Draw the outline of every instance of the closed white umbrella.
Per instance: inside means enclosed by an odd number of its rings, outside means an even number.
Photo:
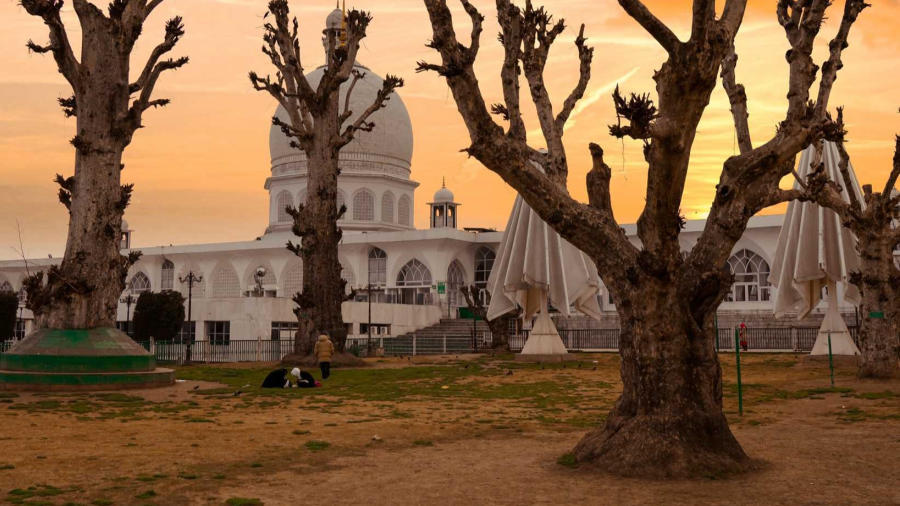
[[[774,309],[777,318],[788,312],[796,312],[799,320],[804,317],[820,302],[822,287],[827,287],[828,307],[811,354],[824,355],[828,353],[828,337],[830,333],[832,352],[837,355],[854,355],[859,353],[839,312],[837,285],[841,285],[844,300],[855,305],[859,304],[860,296],[856,287],[848,282],[848,275],[859,267],[859,258],[856,249],[856,239],[850,231],[841,225],[841,220],[835,212],[811,202],[792,201],[789,205],[779,237],[770,280],[776,287]],[[841,197],[849,203],[849,191],[855,192],[860,204],[864,202],[852,166],[848,166],[852,183],[851,188],[845,188],[839,167],[840,155],[834,142],[824,142],[820,157],[812,144],[803,152],[797,171],[802,182],[819,162],[824,162],[827,177],[841,186]],[[794,188],[799,188],[799,182],[794,182]]]
[[[528,320],[538,313],[538,318],[522,351],[522,355],[559,355],[568,353],[547,311],[548,301],[564,315],[570,315],[570,305],[583,314],[600,319],[601,311],[597,298],[600,287],[600,280],[594,263],[582,252],[562,238],[537,215],[524,201],[521,196],[517,196],[487,283],[492,297],[487,312],[487,318],[491,320],[520,307],[524,310],[523,319]]]

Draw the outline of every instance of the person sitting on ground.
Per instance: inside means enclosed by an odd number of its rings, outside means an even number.
[[[287,369],[278,369],[271,371],[263,381],[262,388],[312,388],[320,385],[309,372],[301,370],[295,366],[288,375]]]
[[[290,386],[290,380],[288,377],[288,371],[284,368],[271,371],[264,380],[261,386],[263,388],[286,388]]]
[[[300,369],[295,367],[291,372],[297,379],[297,388],[312,388],[316,387],[320,385],[309,372]]]

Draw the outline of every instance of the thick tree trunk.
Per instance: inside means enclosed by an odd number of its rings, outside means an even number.
[[[900,353],[900,316],[897,302],[900,297],[900,271],[894,266],[891,247],[886,239],[887,234],[864,234],[859,237],[858,246],[861,258],[861,272],[854,275],[852,280],[861,292],[859,342],[859,346],[861,354],[858,373],[859,377],[880,378],[884,379],[899,376],[898,357]]]
[[[58,99],[65,115],[77,117],[76,135],[70,141],[76,150],[75,171],[72,177],[56,176],[60,185],[59,198],[69,211],[70,219],[65,253],[61,264],[48,269],[45,281],[41,272],[26,279],[29,308],[35,313],[37,328],[85,329],[115,326],[118,299],[124,287],[127,270],[140,254],[119,255],[122,217],[129,202],[132,186],[120,186],[123,152],[141,124],[142,113],[149,108],[166,106],[167,99],[151,100],[153,89],[162,72],[179,68],[188,62],[187,58],[161,60],[175,45],[184,33],[180,16],[166,22],[164,40],[153,49],[137,80],[130,82],[130,54],[142,30],[144,20],[163,0],[135,0],[110,2],[105,12],[92,2],[77,0],[72,4],[80,25],[81,59],[75,58],[60,12],[65,2],[45,0],[21,0],[21,4],[28,13],[42,18],[50,33],[50,44],[42,46],[29,40],[27,47],[36,53],[52,53],[59,71],[72,87],[73,96]]]
[[[673,287],[661,284],[655,287],[645,287],[619,302],[619,316],[623,326],[620,341],[621,371],[624,391],[603,426],[589,433],[579,442],[574,451],[577,460],[614,473],[629,476],[682,477],[735,472],[749,469],[751,462],[731,432],[722,409],[721,369],[715,352],[712,314],[705,316],[703,323],[692,320],[683,296]]]
[[[341,277],[341,267],[338,257],[338,248],[342,235],[336,220],[343,214],[336,205],[339,150],[353,140],[356,131],[371,131],[375,126],[369,117],[382,108],[395,88],[402,86],[402,79],[388,75],[370,106],[364,110],[352,111],[350,107],[352,90],[357,81],[365,77],[365,73],[354,68],[360,41],[364,38],[371,15],[363,11],[351,10],[345,13],[340,26],[328,26],[323,32],[326,61],[323,74],[315,87],[310,84],[300,60],[297,18],[291,21],[287,0],[270,0],[267,14],[273,15],[274,23],[265,24],[264,51],[278,71],[276,80],[250,72],[250,80],[256,90],[269,92],[289,114],[290,122],[283,121],[276,116],[273,120],[292,140],[292,145],[305,152],[308,164],[307,202],[296,210],[288,209],[294,220],[293,232],[302,238],[300,246],[288,243],[288,249],[304,259],[304,290],[294,297],[300,327],[295,342],[295,353],[308,354],[312,352],[315,334],[328,331],[339,355],[344,353],[347,332],[343,323],[341,305],[345,298],[345,282]],[[351,79],[341,108],[341,86]]]
[[[59,269],[49,270],[45,288],[37,298],[36,323],[38,328],[82,329],[115,326],[118,300],[124,288],[128,262],[120,254],[121,221],[129,197],[120,184],[123,151],[131,135],[119,128],[129,109],[129,58],[109,31],[108,21],[99,14],[82,19],[83,39],[82,66],[90,70],[82,73],[79,88],[75,90],[77,118],[77,133],[72,143],[76,149],[74,178],[62,188],[70,193],[69,213],[70,217],[65,254]]]
[[[115,318],[118,301],[124,287],[125,264],[119,252],[122,210],[118,208],[122,193],[119,183],[121,149],[107,153],[77,154],[75,184],[73,190],[66,251],[59,269],[49,276],[46,289],[51,296],[47,306],[36,319],[38,328],[65,328],[78,329],[115,326]],[[87,191],[90,195],[78,195]]]
[[[309,172],[307,199],[303,215],[306,232],[302,239],[304,280],[298,311],[302,327],[297,348],[298,353],[311,354],[317,333],[325,331],[329,332],[338,352],[343,352],[347,334],[341,311],[341,305],[345,298],[345,282],[341,277],[341,266],[338,256],[338,249],[342,234],[336,224],[339,210],[336,205],[338,164],[338,153],[325,142],[326,146],[316,146],[308,156]]]
[[[492,349],[499,351],[509,351],[509,324],[512,316],[508,315],[505,315],[490,321],[486,320],[490,329],[492,337]]]

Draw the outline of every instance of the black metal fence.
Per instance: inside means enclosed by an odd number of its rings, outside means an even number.
[[[274,340],[240,340],[232,339],[224,343],[205,341],[195,341],[189,345],[184,342],[159,342],[137,341],[146,349],[153,352],[158,362],[183,363],[187,360],[188,348],[190,346],[190,361],[195,362],[212,363],[278,361],[293,351],[294,347],[294,339]]]
[[[191,362],[210,363],[278,361],[294,350],[294,339],[268,340],[250,340],[232,339],[223,343],[213,343],[209,341],[196,341],[189,345]],[[488,331],[472,337],[440,336],[372,337],[373,345],[379,355],[395,356],[457,354],[478,352],[491,347],[492,339]],[[786,351],[807,352],[812,349],[818,334],[818,327],[747,327],[744,336],[749,351]],[[617,328],[601,329],[559,329],[559,334],[569,351],[616,351],[619,347],[621,330]],[[138,341],[147,350],[153,352],[158,362],[169,363],[184,363],[188,358],[188,344],[184,342],[160,342]],[[718,328],[717,347],[722,353],[734,350],[735,328]],[[348,351],[364,357],[367,353],[368,340],[364,337],[349,337],[346,344]],[[524,331],[510,337],[509,345],[512,352],[521,351],[528,337],[528,332]],[[0,341],[0,353],[6,352],[16,342],[12,341]],[[858,328],[853,326],[848,328],[855,342],[858,338]]]

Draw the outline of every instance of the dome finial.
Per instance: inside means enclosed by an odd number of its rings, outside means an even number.
[[[454,195],[451,190],[446,187],[445,181],[445,177],[442,177],[442,187],[435,193],[433,198],[434,202],[432,203],[454,203]]]

